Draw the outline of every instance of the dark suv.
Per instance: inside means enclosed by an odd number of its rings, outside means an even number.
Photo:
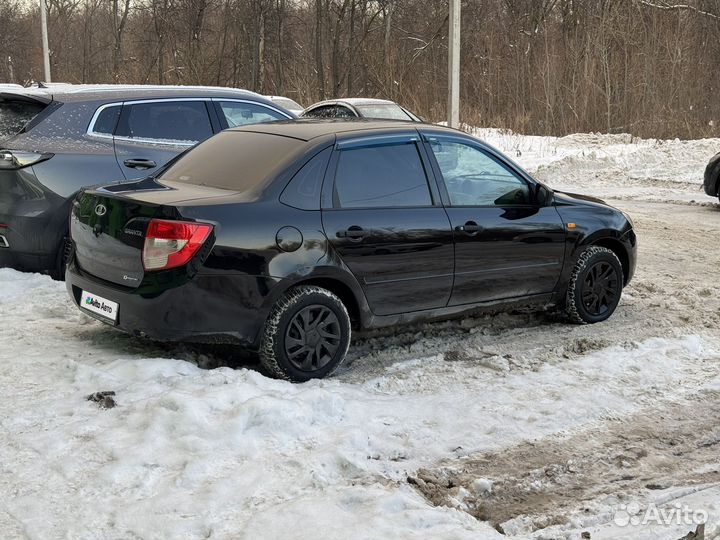
[[[704,190],[707,195],[717,197],[720,195],[720,153],[717,153],[710,161],[706,167],[704,175]]]
[[[72,200],[81,188],[100,183],[129,180],[146,176],[158,170],[172,158],[197,143],[228,127],[296,117],[260,95],[241,90],[207,87],[98,86],[66,85],[47,89],[0,89],[0,266],[9,266],[22,270],[44,272],[60,278],[68,231],[68,215]]]
[[[635,268],[636,239],[630,219],[598,199],[551,191],[494,149],[457,130],[409,122],[298,120],[227,130],[184,154],[157,177],[82,192],[71,213],[72,251],[65,282],[74,302],[90,315],[130,333],[162,340],[229,341],[259,350],[263,365],[272,375],[299,380],[326,376],[342,362],[349,344],[352,328],[369,328],[461,314],[484,307],[555,304],[565,309],[570,320],[582,323],[602,322],[612,314]]]

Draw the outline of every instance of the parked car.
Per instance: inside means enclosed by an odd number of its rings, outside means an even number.
[[[704,175],[704,190],[706,194],[717,198],[720,194],[720,152],[711,159],[706,168]]]
[[[295,114],[299,116],[304,110],[302,106],[298,103],[292,99],[287,97],[281,96],[275,96],[269,95],[264,97],[270,99],[274,103]]]
[[[68,215],[72,200],[82,187],[120,180],[133,180],[158,170],[172,158],[195,144],[228,127],[272,120],[294,118],[293,114],[254,93],[238,90],[207,87],[95,86],[60,85],[56,87],[0,90],[0,265],[28,271],[46,272],[56,277],[62,277],[68,226]]]
[[[159,340],[233,342],[258,351],[263,367],[273,376],[299,381],[326,376],[339,366],[348,350],[352,328],[363,329],[458,315],[485,308],[500,309],[519,305],[562,306],[573,323],[602,322],[613,313],[635,268],[636,240],[629,217],[595,198],[552,191],[493,148],[457,130],[408,122],[296,121],[230,129],[195,147],[157,175],[137,182],[86,190],[76,199],[71,214],[72,251],[65,282],[72,300],[86,313],[129,333]]]
[[[422,122],[421,118],[394,102],[381,99],[359,98],[346,98],[342,99],[328,100],[313,104],[302,112],[301,117],[320,118],[360,118],[413,121]]]

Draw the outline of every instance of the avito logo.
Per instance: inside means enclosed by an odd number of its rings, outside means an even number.
[[[112,313],[113,309],[112,307],[107,305],[103,302],[101,302],[91,297],[87,297],[85,303],[85,304],[109,313]]]

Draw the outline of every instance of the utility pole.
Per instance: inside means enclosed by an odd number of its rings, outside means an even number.
[[[51,82],[51,77],[49,53],[47,22],[47,9],[46,0],[40,0],[41,23],[44,67],[44,82]]]
[[[461,0],[449,0],[449,29],[448,52],[448,103],[447,112],[448,116],[447,120],[449,126],[455,128],[459,127],[459,95],[460,73],[460,18]]]

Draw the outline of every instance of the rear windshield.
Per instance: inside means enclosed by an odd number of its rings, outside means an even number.
[[[225,131],[218,134],[197,146],[171,165],[159,176],[159,180],[192,184],[242,192],[253,191],[263,187],[283,168],[286,158],[304,146],[305,141],[292,138],[261,133]]]
[[[42,104],[34,102],[20,101],[5,101],[0,99],[0,142],[8,139],[21,132],[27,123],[28,123],[39,113],[46,107]]]
[[[401,120],[413,120],[401,107],[396,104],[358,104],[355,106],[365,118],[388,119]]]

